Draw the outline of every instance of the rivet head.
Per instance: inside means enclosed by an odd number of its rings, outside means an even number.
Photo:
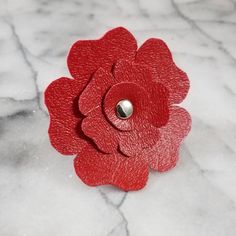
[[[121,119],[128,119],[133,113],[133,105],[129,100],[125,99],[120,101],[119,101],[116,106],[116,112],[117,116]]]

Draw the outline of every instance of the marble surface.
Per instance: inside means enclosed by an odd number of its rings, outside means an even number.
[[[0,0],[0,236],[7,236],[76,236],[152,236],[156,235],[169,236],[236,236],[236,82],[236,0],[230,0],[102,0],[74,0],[70,1],[54,0]],[[66,66],[66,54],[71,44],[78,39],[99,38],[106,30],[121,25],[128,28],[135,36],[140,44],[150,37],[159,37],[165,40],[173,52],[176,63],[187,72],[191,81],[191,88],[189,96],[182,105],[190,111],[193,119],[192,131],[182,146],[180,161],[175,169],[166,173],[151,173],[147,187],[141,191],[125,193],[111,187],[90,188],[84,185],[75,175],[72,164],[73,156],[63,157],[50,146],[47,131],[49,119],[43,100],[43,91],[50,82],[62,75],[69,76]]]

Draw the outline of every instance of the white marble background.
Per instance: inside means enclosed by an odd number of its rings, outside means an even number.
[[[230,0],[83,0],[0,0],[0,236],[7,236],[170,236],[236,236],[236,0]],[[176,63],[188,73],[191,81],[191,91],[183,106],[189,110],[193,119],[193,128],[181,149],[181,160],[173,171],[162,174],[151,173],[147,187],[143,191],[126,193],[110,187],[91,188],[86,186],[75,176],[72,163],[73,157],[63,157],[50,146],[47,134],[48,116],[43,101],[43,91],[51,81],[62,75],[69,76],[66,66],[66,54],[71,44],[78,39],[98,38],[109,29],[121,25],[132,31],[140,44],[150,37],[159,37],[165,40],[173,52]]]

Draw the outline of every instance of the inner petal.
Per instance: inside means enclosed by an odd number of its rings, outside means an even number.
[[[106,92],[114,83],[115,82],[113,76],[102,68],[99,68],[93,76],[90,82],[86,87],[80,96],[79,101],[79,109],[83,114],[87,116],[89,112],[93,111],[95,109],[100,106],[101,106],[102,102],[102,98]]]
[[[123,82],[125,83],[120,83],[112,86],[105,96],[103,104],[103,108],[106,118],[118,129],[124,131],[131,130],[141,125],[147,120],[148,114],[147,115],[148,110],[148,106],[149,102],[148,95],[144,88],[134,83]],[[122,119],[122,116],[125,116],[124,119]],[[121,107],[123,110],[122,112]]]

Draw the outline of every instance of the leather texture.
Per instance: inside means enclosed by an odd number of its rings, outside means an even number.
[[[45,92],[45,102],[50,115],[49,134],[52,146],[65,155],[77,154],[74,163],[75,171],[84,183],[91,186],[110,184],[118,187],[126,191],[138,190],[144,187],[147,181],[150,168],[161,172],[166,171],[174,167],[179,157],[179,146],[188,133],[191,127],[191,118],[186,110],[177,106],[186,96],[189,89],[189,81],[187,75],[175,65],[170,51],[165,43],[159,39],[148,39],[138,50],[135,38],[125,29],[120,27],[107,32],[100,40],[88,40],[75,42],[68,55],[68,67],[73,79],[63,77],[51,83]],[[132,116],[127,119],[120,119],[116,113],[116,104],[123,99],[131,100],[134,110]]]
[[[82,115],[79,111],[77,103],[78,103],[79,91],[82,91],[83,86],[75,80],[66,78],[61,78],[52,82],[48,87],[45,92],[45,103],[47,106],[50,116],[50,124],[48,132],[49,132],[50,140],[53,147],[63,154],[68,155],[76,154],[80,150],[87,145],[87,141],[85,136],[81,130],[80,123],[82,120]]]
[[[137,48],[137,44],[135,39],[132,34],[125,29],[121,27],[108,31],[100,40],[80,40],[75,43],[70,50],[67,61],[68,67],[71,74],[74,79],[79,79],[81,83],[87,83],[93,73],[97,71],[97,69],[101,67],[108,71],[110,71],[115,62],[121,59],[133,60],[135,56]]]

